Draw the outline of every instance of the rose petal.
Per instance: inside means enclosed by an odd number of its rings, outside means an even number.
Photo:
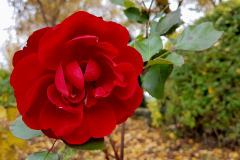
[[[82,30],[82,22],[84,19],[91,18],[98,18],[86,12],[81,11],[73,14],[67,18],[59,25],[55,28],[55,27],[51,30],[48,31],[41,40],[39,44],[39,51],[38,49],[40,63],[45,67],[51,69],[55,70],[58,68],[59,64],[63,59],[63,55],[65,52],[64,48],[66,42],[74,38],[82,35],[79,34],[79,30]]]
[[[55,85],[56,84],[51,84],[47,89],[47,95],[49,100],[59,108],[67,111],[73,113],[79,113],[79,115],[82,111],[82,105],[83,105],[82,103],[76,104],[70,104],[72,105],[71,107],[68,101],[65,102],[65,104],[61,98],[61,93],[59,93]]]
[[[93,59],[89,59],[89,61],[88,61],[84,75],[84,80],[87,82],[95,81],[96,80],[100,77],[101,73],[101,71],[100,67],[97,62],[92,60]]]
[[[65,67],[65,75],[68,80],[75,86],[79,89],[81,89],[79,90],[83,89],[84,85],[84,80],[82,71],[77,61],[72,61],[74,62],[68,63]]]
[[[30,36],[29,37],[27,41],[27,47],[31,47],[33,48],[35,53],[39,52],[38,51],[39,43],[41,39],[45,34],[45,33],[51,29],[50,27],[47,27],[40,29],[36,31]]]
[[[91,138],[91,137],[88,127],[88,119],[87,114],[84,114],[82,122],[71,134],[65,137],[64,136],[64,140],[68,143],[73,144],[80,144],[84,143]]]
[[[128,46],[120,53],[121,54],[112,60],[116,63],[127,62],[133,65],[136,69],[137,75],[140,75],[142,73],[143,67],[143,62],[141,54],[135,49],[129,46]]]
[[[116,120],[115,114],[110,105],[103,99],[99,99],[96,105],[89,107],[91,108],[86,108],[86,112],[84,112],[88,117],[88,128],[92,138],[100,138],[109,135],[115,128],[117,123]]]
[[[124,122],[122,120],[124,119],[125,121],[127,116],[128,118],[128,110],[126,110],[125,105],[122,100],[121,100],[114,95],[112,94],[106,98],[106,100],[109,104],[113,110],[115,114],[117,120],[117,124],[120,124]]]
[[[58,91],[66,97],[70,96],[69,95],[69,93],[67,85],[65,80],[63,71],[62,66],[61,62],[56,72],[55,79],[55,84]]]
[[[13,88],[14,88],[16,97],[18,102],[20,102],[23,100],[18,100],[24,98],[28,91],[39,78],[46,74],[52,73],[52,71],[44,68],[41,66],[38,60],[37,53],[35,53],[27,56],[20,60],[17,65],[14,69],[11,75],[10,79],[10,83]],[[20,104],[22,103],[18,103],[17,106],[20,113],[21,114],[23,114],[22,109],[25,107]]]
[[[98,49],[94,48],[93,51],[102,52],[110,58],[112,59],[119,55],[119,50],[111,44],[107,42],[99,42],[95,44],[94,43],[93,47],[96,46],[97,48]]]
[[[117,86],[113,89],[112,93],[122,100],[130,98],[134,93],[136,88],[136,84],[138,83],[137,76],[136,72],[123,72],[124,76],[125,76],[125,80],[127,83],[126,87],[121,87]]]
[[[87,95],[84,101],[84,105],[89,108],[90,106],[91,108],[91,106],[96,104],[97,100],[94,96],[93,93],[93,87],[91,85],[87,85],[86,88]]]
[[[123,100],[124,104],[125,104],[125,108],[127,109],[129,113],[129,117],[131,117],[133,115],[135,110],[139,107],[142,102],[143,97],[143,93],[142,88],[138,85],[140,84],[137,84],[136,89],[134,93],[129,99]]]
[[[65,52],[63,55],[63,62],[67,64],[68,63],[72,61],[76,60],[79,62],[83,60],[87,60],[90,58],[91,54],[95,53],[95,51],[89,51],[89,48],[93,45],[91,44],[96,44],[99,38],[95,36],[83,35],[85,36],[80,36],[66,42],[65,47]]]
[[[57,139],[63,139],[63,137],[59,136],[61,137],[56,136],[51,129],[43,130],[44,129],[40,130],[48,137],[50,138]]]
[[[32,129],[39,130],[41,129],[39,122],[39,118],[41,110],[47,99],[47,87],[54,82],[54,75],[52,74],[48,74],[43,76],[39,79],[36,82],[30,89],[25,97],[23,104],[24,107],[22,111],[23,112],[23,116],[22,118],[26,125]]]
[[[40,114],[40,119],[39,119],[41,127],[46,130],[46,129],[50,128],[54,133],[57,136],[66,136],[73,132],[81,123],[82,119],[82,113],[81,115],[76,113],[70,113],[64,110],[60,109],[57,108],[54,104],[49,101],[47,101],[43,107]]]

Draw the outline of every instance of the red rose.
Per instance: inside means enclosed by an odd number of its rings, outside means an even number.
[[[116,125],[122,123],[132,116],[135,110],[141,103],[143,96],[142,91],[138,84],[137,78],[142,71],[143,65],[143,61],[141,56],[134,48],[127,46],[129,39],[129,32],[122,26],[113,22],[107,22],[99,18],[85,12],[77,12],[66,19],[60,24],[52,28],[43,28],[33,33],[29,38],[27,42],[27,46],[22,50],[15,53],[13,60],[14,69],[12,73],[10,82],[15,91],[18,109],[26,125],[31,128],[37,130],[42,130],[48,137],[62,139],[71,144],[82,144],[92,137],[97,138],[103,137],[108,135],[115,129]]]

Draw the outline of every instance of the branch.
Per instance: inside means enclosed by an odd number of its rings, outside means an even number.
[[[110,143],[113,149],[115,156],[115,157],[117,160],[121,160],[119,157],[118,153],[117,153],[115,145],[111,136],[112,135],[107,136],[109,137]]]
[[[125,127],[125,123],[126,122],[122,123],[121,137],[121,145],[120,154],[121,152],[120,156],[122,160],[124,160],[124,141]]]
[[[216,5],[214,1],[213,0],[209,0],[212,4],[215,8],[216,6]]]
[[[47,19],[46,19],[44,10],[42,4],[40,0],[37,0],[37,1],[39,4],[41,11],[44,22],[46,25],[47,27],[48,25]]]
[[[180,8],[181,4],[182,6],[183,0],[179,0],[178,3],[178,8]]]

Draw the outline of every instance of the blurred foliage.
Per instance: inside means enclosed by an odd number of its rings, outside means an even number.
[[[14,91],[10,84],[10,73],[5,70],[1,69],[0,70],[0,105],[5,106],[3,107],[15,106],[16,101],[14,95]]]
[[[181,68],[175,68],[166,85],[166,100],[161,101],[161,106],[156,114],[161,114],[161,116],[157,115],[152,116],[158,118],[158,124],[155,119],[153,121],[155,126],[162,125],[160,124],[174,125],[180,135],[188,133],[192,136],[202,137],[209,135],[217,137],[219,142],[225,142],[232,139],[235,144],[240,137],[240,57],[239,55],[240,51],[240,3],[233,0],[222,3],[212,11],[206,14],[207,15],[196,22],[198,25],[202,22],[210,21],[214,23],[214,27],[225,32],[219,42],[209,49],[203,52],[192,52],[182,51],[178,53],[183,55],[186,62]],[[149,107],[156,110],[156,106],[153,105]]]

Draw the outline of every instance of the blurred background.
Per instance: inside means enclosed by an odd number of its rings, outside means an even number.
[[[162,38],[164,43],[165,49],[172,47],[171,38],[176,39],[185,27],[192,24],[198,24],[209,21],[213,23],[215,28],[224,32],[222,38],[211,48],[203,52],[194,52],[180,51],[177,53],[184,56],[185,64],[180,68],[174,68],[173,72],[166,84],[165,89],[165,100],[157,100],[145,93],[144,103],[137,110],[133,118],[127,121],[126,141],[125,144],[126,159],[159,160],[169,159],[188,160],[195,160],[240,159],[240,38],[240,0],[155,0],[153,6],[157,12],[167,7],[165,14],[180,8],[182,13],[181,19],[185,22],[176,31]],[[13,90],[9,83],[9,79],[13,68],[12,63],[12,57],[16,51],[22,49],[25,44],[28,37],[36,30],[47,26],[52,27],[61,22],[67,17],[73,13],[80,10],[89,12],[97,16],[101,16],[105,20],[120,23],[129,30],[131,39],[133,39],[142,33],[145,33],[145,25],[140,24],[129,21],[123,12],[123,7],[112,5],[109,0],[0,0],[0,160],[23,160],[33,152],[49,150],[53,142],[45,137],[38,137],[28,141],[18,139],[13,136],[8,128],[12,122],[19,115],[16,106]],[[104,159],[104,153],[100,151],[94,152],[87,152],[83,159]],[[120,134],[120,129],[118,126],[112,135],[118,147],[119,146]],[[135,0],[136,6],[143,7],[142,1]],[[61,147],[62,143],[59,140],[54,151]],[[150,6],[150,0],[143,0],[146,6]],[[110,153],[114,152],[109,147]],[[80,155],[75,156],[79,159]]]

